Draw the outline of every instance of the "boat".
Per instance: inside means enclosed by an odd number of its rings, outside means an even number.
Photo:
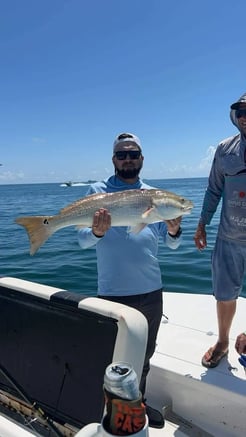
[[[65,182],[59,185],[62,187],[69,187],[84,186],[91,185],[93,183],[98,182],[94,180],[87,180],[89,181],[81,182],[73,182],[71,181]]]
[[[21,437],[42,436],[108,437],[112,435],[103,429],[105,410],[103,384],[105,369],[110,363],[122,361],[131,364],[140,380],[147,338],[147,321],[141,313],[127,306],[33,282],[11,277],[1,277],[0,282],[0,433],[1,437]],[[147,418],[143,430],[135,433],[134,437],[242,437],[246,435],[245,407],[246,381],[244,369],[238,361],[239,357],[234,348],[235,337],[245,328],[246,300],[239,297],[237,313],[232,327],[229,354],[215,369],[206,369],[201,364],[201,356],[217,339],[216,307],[214,299],[211,295],[165,292],[164,297],[164,313],[158,334],[156,350],[151,360],[151,368],[147,383],[147,400],[150,405],[162,411],[165,417],[164,429],[149,428]]]
[[[71,187],[73,183],[72,181],[67,181],[69,182],[65,182],[60,185],[62,186]]]

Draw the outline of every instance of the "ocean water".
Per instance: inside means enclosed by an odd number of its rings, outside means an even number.
[[[77,230],[73,227],[68,227],[58,231],[44,244],[34,256],[29,256],[29,242],[25,229],[14,223],[16,217],[22,215],[55,215],[62,208],[82,197],[86,194],[88,186],[64,187],[54,184],[0,185],[0,276],[11,276],[61,288],[77,293],[96,296],[97,284],[96,255],[94,247],[83,251],[79,246],[77,240]],[[212,294],[210,260],[218,226],[220,209],[216,213],[211,224],[208,228],[208,246],[203,252],[199,252],[195,247],[193,239],[200,213],[203,198],[208,178],[193,178],[188,179],[147,180],[151,185],[171,191],[191,199],[194,203],[194,208],[191,215],[184,216],[182,223],[183,233],[183,243],[177,250],[173,251],[164,246],[160,240],[158,256],[162,273],[164,290],[168,292],[176,292],[206,294]],[[242,295],[246,298],[246,286]]]

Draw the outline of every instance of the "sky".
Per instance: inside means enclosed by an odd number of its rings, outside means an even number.
[[[121,132],[131,132],[140,137],[144,156],[144,166],[140,176],[146,179],[164,179],[208,176],[215,149],[219,141],[238,132],[229,119],[229,108],[246,90],[245,22],[246,0],[205,0],[179,0],[173,1],[160,0],[0,0],[0,164],[0,184],[8,184],[98,180],[108,177],[113,173],[112,156],[112,145],[115,137]]]

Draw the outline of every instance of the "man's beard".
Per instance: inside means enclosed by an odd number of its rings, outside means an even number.
[[[140,166],[139,168],[123,169],[120,170],[116,168],[116,174],[124,179],[133,179],[139,175],[141,168]]]

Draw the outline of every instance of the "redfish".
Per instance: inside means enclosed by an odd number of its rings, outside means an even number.
[[[93,219],[94,213],[101,208],[107,209],[111,215],[111,226],[126,226],[130,227],[129,232],[140,232],[146,225],[157,222],[174,219],[183,215],[190,214],[193,207],[192,201],[173,193],[159,189],[133,189],[131,190],[122,191],[111,193],[98,193],[90,195],[74,202],[61,210],[57,215],[49,216],[28,216],[16,218],[15,222],[26,229],[30,242],[30,255],[34,255],[47,239],[58,230],[68,226],[91,227]]]

